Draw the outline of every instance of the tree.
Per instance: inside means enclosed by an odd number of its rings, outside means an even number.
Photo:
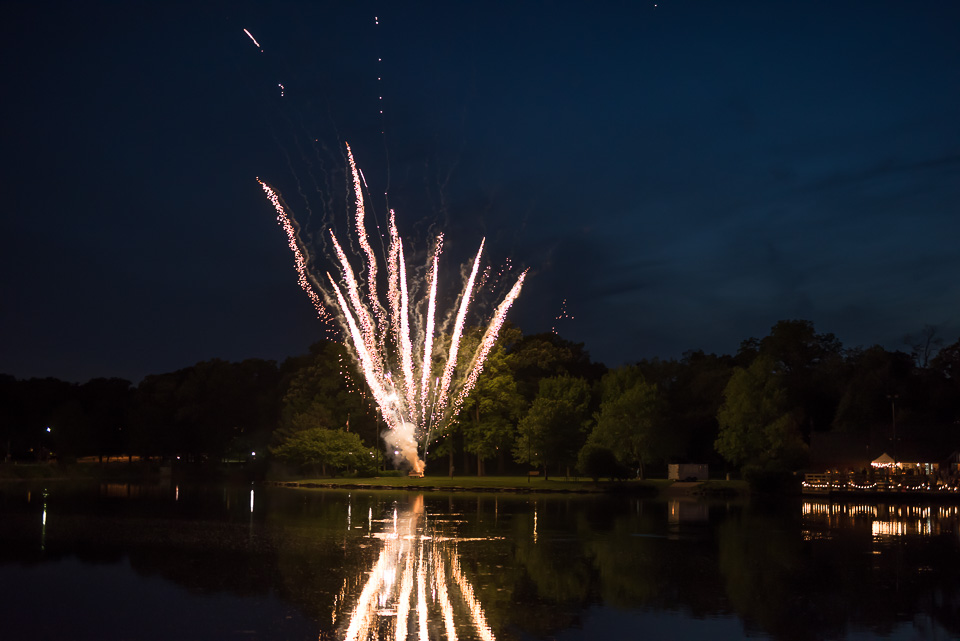
[[[639,470],[639,477],[643,477],[643,464],[665,460],[677,447],[663,421],[663,405],[656,386],[646,382],[637,366],[627,366],[608,372],[603,379],[603,401],[596,417],[596,424],[587,443],[615,451],[619,462]]]
[[[289,380],[284,387],[281,409],[281,429],[284,434],[307,427],[300,418],[300,427],[295,427],[293,417],[298,414],[307,414],[317,419],[319,426],[346,426],[349,420],[353,431],[363,434],[373,434],[377,429],[363,378],[356,369],[355,363],[342,344],[331,341],[325,341],[312,344],[309,356],[298,359],[296,363],[285,364],[285,368],[290,369]]]
[[[592,362],[582,343],[574,343],[551,333],[544,333],[521,337],[508,350],[520,393],[530,402],[537,393],[540,380],[547,377],[566,376],[581,378],[591,383],[599,380],[607,369],[601,364]]]
[[[747,369],[736,368],[724,392],[725,400],[718,413],[719,433],[716,443],[717,451],[730,463],[739,467],[747,478],[759,479],[762,475],[779,474],[794,469],[802,462],[807,447],[802,439],[797,416],[788,403],[785,390],[776,371],[776,361],[761,353]]]
[[[82,406],[91,424],[91,436],[83,454],[89,453],[101,456],[125,453],[129,432],[130,413],[133,391],[130,381],[117,378],[96,378],[80,386],[79,393]]]
[[[169,456],[187,453],[186,431],[177,420],[177,391],[183,379],[187,376],[188,370],[184,369],[175,372],[146,376],[139,384],[134,394],[131,429],[128,444],[130,453],[142,454],[158,454]]]
[[[129,438],[125,439],[131,452],[147,455],[185,455],[190,459],[217,459],[227,455],[236,456],[238,446],[261,449],[266,446],[276,425],[279,372],[274,362],[254,358],[235,363],[214,359],[175,372],[145,377],[134,394]]]
[[[497,455],[501,474],[503,470],[504,455],[512,445],[516,431],[516,425],[525,405],[509,362],[510,357],[502,345],[498,344],[491,352],[473,390],[465,400],[461,414],[461,420],[465,449],[477,456],[477,475],[483,476],[483,460]]]
[[[772,327],[769,335],[760,341],[760,353],[773,359],[790,408],[797,412],[796,417],[800,422],[802,432],[806,437],[813,430],[825,430],[830,428],[841,395],[843,364],[843,349],[841,343],[832,333],[818,334],[810,320],[780,320]]]
[[[75,420],[82,419],[77,408],[77,385],[49,377],[44,379],[36,378],[14,382],[12,393],[15,406],[12,429],[8,437],[8,447],[16,458],[43,458],[60,446],[59,439],[64,438],[64,446],[75,441]],[[46,432],[47,427],[51,427],[51,433]]]
[[[942,346],[943,342],[942,338],[937,336],[938,330],[937,326],[928,324],[924,326],[918,337],[915,338],[909,335],[904,336],[904,343],[911,348],[911,354],[917,367],[923,369],[927,368],[931,360]]]
[[[931,361],[931,367],[939,372],[943,377],[952,381],[960,388],[960,339],[958,341],[941,349]]]
[[[515,460],[542,467],[547,478],[550,467],[566,467],[568,475],[570,467],[576,463],[577,452],[583,444],[585,427],[588,423],[590,399],[590,389],[585,379],[565,376],[541,379],[539,392],[529,410],[520,422],[518,428],[519,436],[514,447]]]
[[[598,482],[601,477],[606,477],[611,480],[627,478],[631,473],[618,459],[616,454],[609,448],[587,441],[578,454],[577,467],[580,473],[592,478],[594,482]]]
[[[684,353],[680,360],[663,360],[655,358],[638,362],[637,367],[647,382],[656,386],[663,405],[663,423],[669,426],[672,445],[671,458],[708,463],[720,463],[720,458],[715,449],[714,444],[718,433],[717,414],[723,399],[723,391],[738,361],[733,357],[705,353],[701,350],[691,350]],[[756,357],[753,353],[746,361],[745,368]]]
[[[372,400],[352,358],[342,344],[331,341],[323,341],[311,345],[309,355],[287,360],[282,368],[287,374],[280,408],[280,426],[274,436],[274,442],[282,442],[298,431],[316,428],[333,429],[344,428],[348,431],[362,436],[365,441],[372,444],[375,452],[379,449],[380,428]]]
[[[848,433],[860,433],[863,437],[873,432],[882,433],[889,428],[891,420],[890,396],[903,394],[906,401],[912,365],[910,356],[902,352],[890,352],[878,345],[867,349],[852,351],[848,359],[849,370],[833,423],[834,429]]]
[[[934,377],[933,384],[933,401],[942,422],[954,426],[960,422],[960,340],[941,349],[931,361],[930,370]]]
[[[319,470],[322,476],[326,476],[329,468],[336,474],[353,471],[362,474],[371,474],[375,467],[375,453],[368,447],[364,445],[357,434],[337,429],[312,428],[295,432],[279,445],[271,449],[271,453],[280,461],[311,471]]]
[[[186,443],[190,453],[217,459],[229,454],[233,443],[238,440],[246,442],[252,434],[261,434],[259,441],[266,445],[275,422],[277,408],[276,391],[279,376],[275,362],[251,358],[238,364],[214,359],[194,365],[180,383],[176,393],[176,418],[186,429]]]

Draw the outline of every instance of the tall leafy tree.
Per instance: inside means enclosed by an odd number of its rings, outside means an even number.
[[[733,357],[705,353],[701,350],[692,350],[684,353],[680,360],[643,359],[637,365],[647,382],[656,385],[664,404],[665,421],[670,427],[671,436],[676,446],[673,458],[694,462],[708,463],[721,462],[713,445],[718,434],[717,413],[723,401],[723,391],[737,362]],[[743,365],[748,366],[755,354]]]
[[[531,402],[539,390],[539,381],[545,377],[568,376],[581,378],[591,383],[599,381],[607,369],[601,364],[592,362],[582,343],[574,343],[552,333],[543,333],[521,337],[508,350],[520,393]]]
[[[329,427],[345,427],[350,422],[352,431],[359,431],[363,434],[372,433],[372,402],[368,395],[365,385],[353,361],[342,344],[332,341],[325,341],[312,344],[309,356],[298,359],[295,365],[289,367],[291,371],[283,394],[281,413],[281,428],[284,434],[297,429],[294,425],[294,417],[299,414],[305,414],[318,420],[314,426]],[[301,429],[307,426],[301,417],[299,424]]]
[[[371,448],[365,445],[357,434],[340,429],[327,429],[314,427],[295,432],[277,446],[271,449],[271,453],[279,460],[298,467],[305,473],[319,473],[325,477],[329,472],[335,473],[354,472],[369,474],[373,472],[375,455]]]
[[[538,395],[518,426],[519,437],[514,445],[514,457],[519,462],[542,467],[546,478],[551,467],[558,469],[566,468],[568,475],[570,467],[576,463],[577,453],[585,441],[590,409],[590,387],[584,379],[570,376],[542,378]]]
[[[96,378],[80,386],[79,394],[84,410],[90,421],[92,434],[85,453],[100,455],[114,455],[125,453],[128,440],[131,405],[134,391],[129,381],[117,378]]]
[[[866,436],[872,433],[879,434],[889,430],[891,422],[891,397],[900,397],[902,393],[905,399],[913,366],[910,356],[902,352],[890,352],[879,346],[874,346],[867,349],[852,351],[847,360],[848,371],[840,400],[833,423],[834,429],[842,432]]]
[[[354,362],[342,344],[330,340],[312,344],[309,355],[288,361],[283,368],[287,373],[281,404],[280,425],[273,441],[282,442],[300,431],[317,428],[326,429],[342,429],[357,434],[367,443],[371,444],[375,451],[379,449],[380,432],[383,426],[377,419],[376,409]]]
[[[182,382],[189,373],[189,368],[173,372],[146,376],[139,384],[133,397],[132,419],[128,445],[131,454],[172,456],[182,454],[189,454],[186,430],[183,425],[177,418],[178,410],[177,393]]]
[[[665,460],[679,449],[679,445],[664,420],[664,406],[656,385],[648,383],[637,366],[627,366],[608,372],[603,379],[603,400],[596,418],[596,423],[590,436],[589,443],[602,446],[614,452],[622,464],[638,469],[641,479],[644,475],[644,464]]]
[[[477,456],[477,475],[484,475],[484,460],[497,457],[499,472],[503,472],[505,456],[512,446],[516,433],[516,425],[526,405],[520,393],[510,362],[511,358],[504,346],[510,344],[513,334],[520,335],[518,330],[502,333],[498,344],[491,352],[473,390],[465,400],[460,416],[465,449]]]
[[[759,342],[759,354],[773,359],[785,391],[786,401],[797,414],[803,434],[807,437],[812,430],[825,430],[830,428],[841,394],[843,366],[843,346],[832,333],[817,333],[812,322],[807,320],[781,320],[772,327],[769,335]]]
[[[196,364],[181,383],[177,391],[177,418],[187,429],[187,444],[191,452],[217,458],[227,455],[235,456],[238,442],[248,447],[254,434],[263,434],[261,441],[265,446],[267,436],[275,422],[276,408],[276,385],[279,378],[275,362],[256,359],[235,363],[215,359]]]
[[[746,477],[760,478],[765,475],[782,473],[796,468],[802,463],[806,450],[796,413],[791,407],[777,371],[777,364],[771,357],[760,354],[748,368],[736,368],[724,391],[725,400],[718,413],[719,433],[716,443],[717,451],[730,463],[740,468]]]

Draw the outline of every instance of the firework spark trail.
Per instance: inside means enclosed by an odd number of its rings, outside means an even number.
[[[464,400],[476,384],[477,379],[482,371],[486,359],[496,342],[497,337],[507,314],[514,301],[518,296],[528,271],[524,270],[508,294],[498,307],[492,320],[485,331],[478,349],[470,365],[469,373],[465,379],[461,388],[452,406],[454,415],[457,414]]]
[[[251,33],[250,33],[248,29],[244,28],[243,30],[246,34],[261,51],[262,52],[263,50],[261,46]]]
[[[413,350],[410,337],[409,316],[409,303],[405,264],[402,244],[398,244],[399,248],[398,256],[400,271],[401,305],[400,311],[401,319],[401,329],[400,341],[402,360],[402,367],[404,375],[404,382],[409,410],[413,410],[415,399],[415,384],[413,362]]]
[[[330,235],[337,255],[341,265],[341,272],[347,284],[348,294],[358,318],[364,345],[370,356],[374,370],[378,375],[383,369],[383,364],[378,357],[381,351],[377,349],[376,336],[376,326],[373,319],[361,300],[359,286],[346,255],[342,249],[331,229]]]
[[[348,308],[342,293],[339,287],[328,273],[328,278],[335,291],[338,303],[347,323],[350,335],[364,374],[375,400],[382,409],[391,406],[389,395],[376,375],[376,371],[369,353],[364,343],[362,334]],[[393,413],[384,412],[384,417],[392,427],[395,418]]]
[[[391,210],[388,226],[390,239],[387,257],[387,298],[390,317],[390,323],[395,345],[401,346],[401,320],[402,296],[400,285],[401,272],[404,268],[400,260],[401,243],[395,222],[395,213]]]
[[[311,279],[307,270],[308,262],[300,248],[301,243],[298,232],[276,193],[269,185],[257,178],[267,196],[277,212],[277,219],[286,233],[289,247],[294,254],[295,260],[295,265],[298,275],[298,283],[308,296],[317,311],[320,318],[325,321],[331,320],[329,313],[324,306],[323,302],[311,285]]]
[[[349,144],[345,143],[352,175],[355,195],[355,217],[356,231],[360,245],[366,257],[368,273],[367,278],[369,282],[368,293],[371,306],[373,313],[378,315],[378,320],[382,321],[378,313],[380,306],[377,297],[377,286],[376,282],[377,270],[377,263],[368,240],[364,222],[365,216],[365,209],[361,185],[360,174],[358,170]]]
[[[568,312],[567,307],[567,299],[563,299],[561,304],[561,308],[559,313],[554,319],[555,323],[551,330],[553,334],[558,334],[557,330],[557,326],[561,320],[574,320],[574,316]]]
[[[435,403],[434,417],[434,423],[444,418],[443,412],[450,386],[453,373],[456,366],[460,340],[466,315],[479,266],[485,240],[482,241],[474,262],[469,279],[464,289],[451,340],[450,350],[440,383],[441,387]],[[436,413],[436,408],[440,408],[440,414]]]
[[[428,298],[427,320],[425,330],[425,338],[423,356],[421,363],[422,377],[420,395],[420,417],[421,423],[425,421],[428,403],[429,387],[429,380],[431,376],[432,352],[435,315],[435,307],[438,278],[438,262],[442,247],[443,235],[439,234],[437,238],[430,270],[430,288]]]

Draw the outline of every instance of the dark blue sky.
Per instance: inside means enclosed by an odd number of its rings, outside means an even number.
[[[778,319],[804,317],[850,346],[875,344],[901,349],[903,336],[933,323],[949,344],[960,334],[960,3],[875,1],[584,3],[580,2],[375,4],[340,2],[130,3],[92,1],[87,3],[7,2],[0,26],[2,149],[0,372],[83,381],[99,375],[138,379],[207,359],[282,358],[304,352],[324,331],[297,284],[290,253],[255,176],[277,185],[309,232],[345,225],[342,141],[350,141],[373,193],[386,191],[411,248],[425,249],[430,230],[446,231],[446,273],[451,279],[485,234],[492,262],[531,267],[531,276],[511,317],[527,333],[550,330],[565,298],[572,316],[557,328],[609,365],[693,349],[733,353],[744,338],[764,335]],[[387,205],[380,196],[372,201],[381,222]],[[245,27],[261,42],[262,53],[242,31]]]

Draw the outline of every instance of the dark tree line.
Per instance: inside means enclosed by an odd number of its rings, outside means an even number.
[[[69,383],[50,378],[21,380],[6,375],[0,381],[0,437],[6,459],[42,460],[54,455],[66,461],[88,456],[101,457],[128,455],[151,457],[182,457],[187,460],[216,459],[243,455],[268,444],[276,423],[279,407],[278,391],[283,377],[283,371],[273,362],[251,359],[240,363],[212,360],[170,373],[146,376],[137,387],[122,379],[93,379],[83,384]]]
[[[538,469],[545,475],[579,472],[591,476],[662,475],[671,461],[709,463],[732,472],[766,474],[803,467],[811,438],[818,434],[841,434],[895,447],[918,443],[942,448],[945,456],[956,449],[960,411],[960,341],[940,348],[934,329],[927,327],[908,352],[879,348],[845,348],[834,335],[818,333],[808,320],[779,321],[766,337],[745,339],[734,356],[688,351],[678,359],[648,359],[611,370],[591,360],[585,348],[553,334],[524,335],[516,327],[506,327],[476,386],[450,427],[432,435],[428,460],[432,472],[478,474]],[[342,344],[320,341],[307,353],[279,364],[255,358],[236,363],[212,359],[174,372],[147,376],[136,386],[122,379],[94,379],[80,385],[50,378],[22,380],[0,375],[0,450],[7,459],[41,460],[55,453],[59,459],[127,455],[216,461],[244,459],[255,452],[316,473],[367,472],[382,462],[380,434],[385,426]]]

